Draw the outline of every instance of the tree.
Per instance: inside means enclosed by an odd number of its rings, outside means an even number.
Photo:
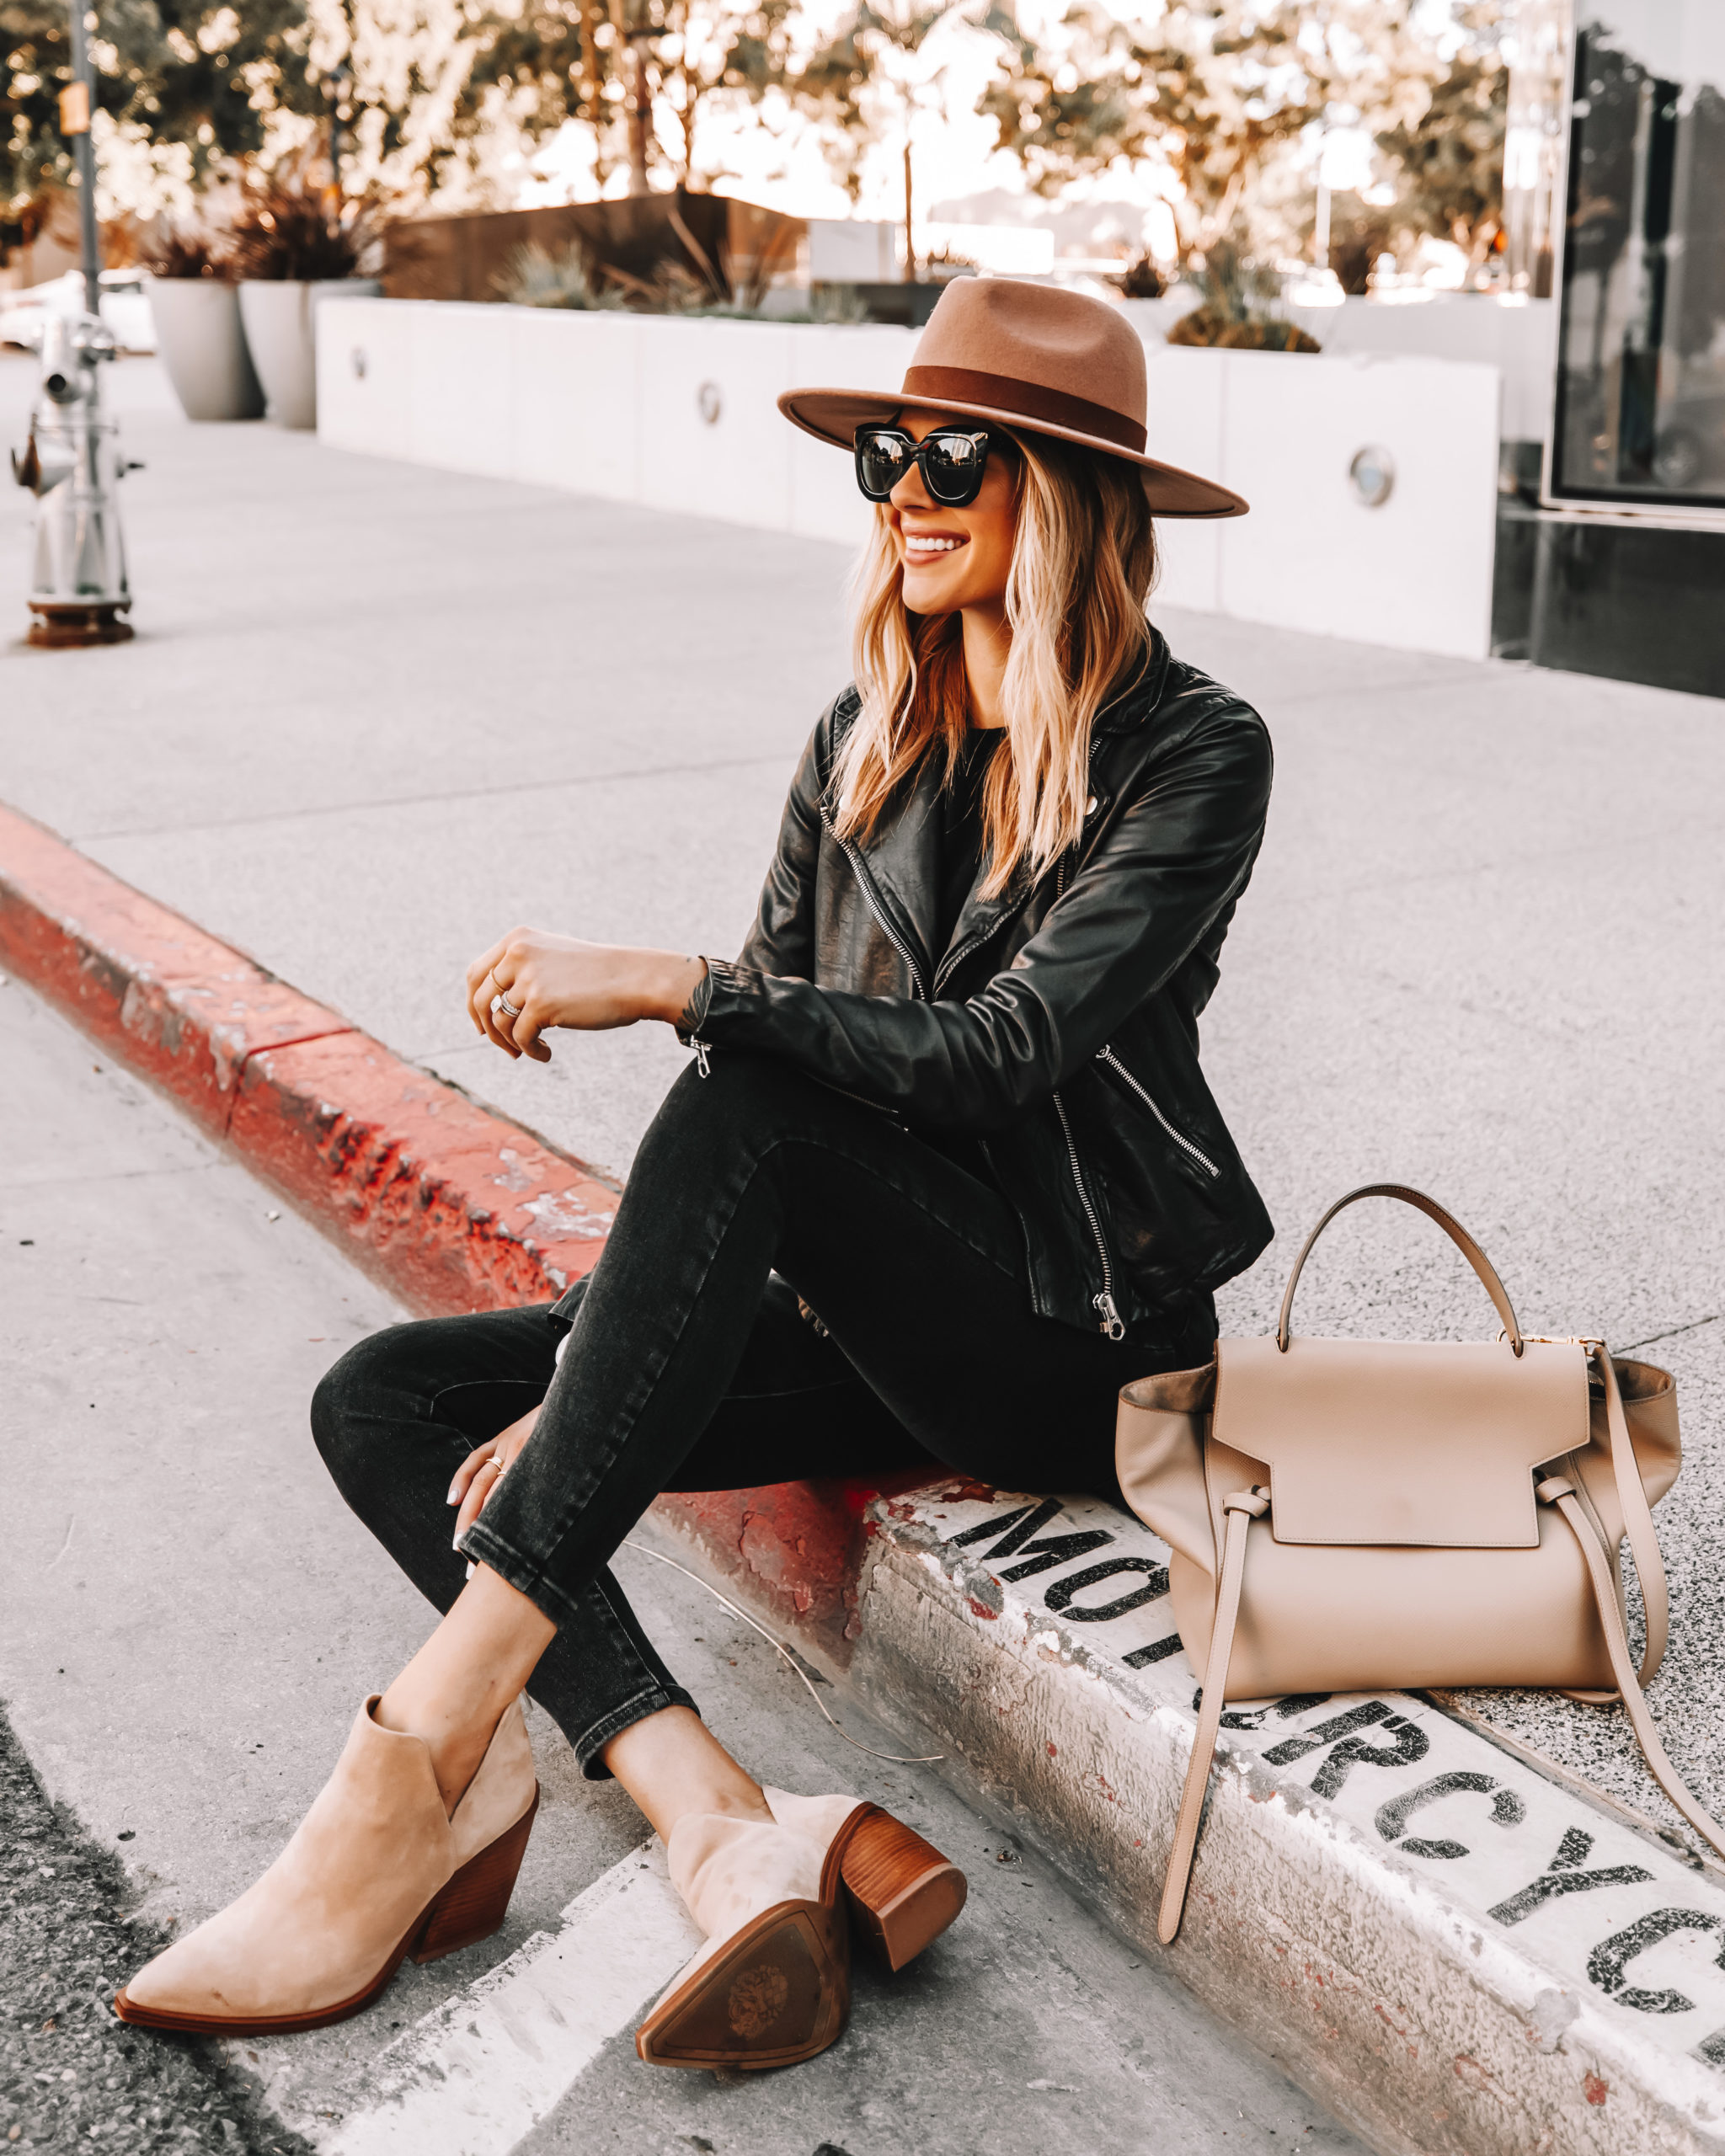
[[[467,84],[453,115],[457,138],[493,124],[498,93],[513,99],[513,122],[531,141],[541,139],[571,117],[594,126],[601,180],[621,141],[633,193],[646,193],[653,171],[667,168],[681,186],[693,187],[702,176],[697,151],[699,122],[714,102],[756,99],[784,80],[794,0],[622,0],[612,7],[592,0],[528,0],[519,15],[473,13],[467,34],[477,47]]]
[[[981,35],[993,40],[1017,37],[1016,24],[991,0],[862,0],[786,81],[793,104],[815,120],[827,137],[830,162],[854,202],[860,190],[863,163],[872,147],[895,141],[902,163],[906,280],[916,275],[913,230],[915,138],[918,120],[943,123],[948,118],[946,80],[954,38]]]
[[[684,188],[694,187],[699,176],[696,147],[698,120],[714,102],[734,104],[757,99],[770,87],[782,87],[788,61],[793,0],[766,0],[765,5],[738,7],[732,0],[667,0],[662,35],[651,50],[659,100],[676,131],[676,145],[664,152]]]
[[[1429,83],[1423,111],[1381,128],[1375,138],[1397,187],[1396,214],[1409,230],[1452,242],[1467,254],[1470,272],[1477,274],[1498,244],[1503,225],[1503,177],[1509,78],[1494,25],[1483,8],[1469,8],[1459,19],[1468,40]]]
[[[176,152],[168,162],[187,185],[199,184],[223,160],[254,153],[264,145],[270,109],[284,108],[309,114],[321,102],[305,75],[309,31],[301,0],[246,0],[243,8],[168,0],[124,0],[99,10],[91,48],[95,70],[95,133],[99,158],[120,144],[142,153]],[[7,125],[0,165],[0,210],[19,219],[26,205],[70,184],[72,158],[58,127],[57,96],[70,78],[68,17],[63,0],[0,0],[0,109]]]
[[[1118,158],[1132,163],[1158,154],[1167,121],[1146,78],[1151,55],[1141,26],[1128,24],[1096,7],[1080,4],[1071,8],[1048,44],[1038,43],[1014,23],[994,77],[985,90],[978,109],[996,123],[998,146],[1018,156],[1033,193],[1051,197],[1073,179],[1107,170]]]
[[[1043,41],[1020,34],[982,100],[1003,147],[1017,156],[1035,191],[1050,195],[1076,179],[1103,173],[1117,160],[1159,162],[1168,172],[1183,253],[1198,255],[1229,232],[1261,258],[1295,252],[1309,243],[1316,178],[1309,168],[1326,128],[1363,129],[1375,138],[1406,198],[1401,224],[1452,237],[1459,223],[1474,236],[1490,219],[1501,166],[1502,85],[1485,6],[1466,6],[1446,23],[1413,0],[1174,0],[1153,24],[1117,21],[1089,0],[1080,0]]]
[[[1051,195],[1075,179],[1103,173],[1118,159],[1160,161],[1175,184],[1174,210],[1183,252],[1199,253],[1251,211],[1252,186],[1270,156],[1298,140],[1322,113],[1323,95],[1302,35],[1302,10],[1279,0],[1265,8],[1252,0],[1179,0],[1153,24],[1118,22],[1092,5],[1074,6],[1045,45],[1018,34],[1013,51],[985,93],[981,108],[996,122],[999,146],[1018,157],[1035,191]]]
[[[344,177],[350,191],[377,191],[409,205],[440,193],[451,206],[489,200],[507,191],[524,148],[560,124],[569,105],[569,68],[579,60],[579,16],[554,0],[529,0],[516,11],[469,3],[469,0],[307,0],[313,32],[307,56],[312,75],[319,83],[340,83],[347,148]],[[310,125],[279,127],[271,149],[302,147],[313,130]]]

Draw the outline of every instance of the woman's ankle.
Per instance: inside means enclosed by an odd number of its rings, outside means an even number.
[[[377,1720],[387,1728],[420,1737],[429,1746],[440,1787],[451,1813],[478,1769],[503,1715],[523,1688],[555,1629],[532,1603],[482,1566],[428,1640],[385,1691],[377,1710]]]
[[[642,1810],[662,1840],[667,1841],[680,1818],[693,1814],[716,1814],[771,1824],[772,1815],[760,1786],[721,1746],[692,1709],[679,1705],[663,1709],[618,1732],[604,1749],[604,1762]]]
[[[452,1700],[446,1695],[426,1696],[413,1680],[413,1665],[381,1696],[374,1715],[381,1727],[419,1737],[426,1743],[446,1810],[452,1813],[478,1771],[508,1704],[483,1695],[466,1700]]]
[[[715,1814],[772,1824],[774,1817],[763,1792],[752,1783],[746,1791],[729,1783],[692,1788],[682,1808],[684,1812]]]

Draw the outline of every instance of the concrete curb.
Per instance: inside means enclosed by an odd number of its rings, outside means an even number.
[[[245,957],[115,878],[29,819],[0,807],[0,962],[52,1001],[114,1056],[171,1096],[208,1135],[227,1141],[259,1175],[335,1238],[356,1263],[425,1314],[525,1301],[556,1293],[595,1263],[615,1210],[617,1190],[537,1138],[393,1055],[333,1011],[302,995]]]
[[[1188,1919],[1170,1963],[1183,1981],[1381,2148],[1460,2156],[1725,2151],[1725,1886],[1680,1844],[1540,1770],[1428,1699],[1286,1700],[1230,1711]],[[1039,1500],[954,1483],[896,1493],[815,1483],[659,1502],[653,1532],[740,1597],[888,1721],[932,1732],[965,1790],[1065,1870],[1124,1933],[1154,1952],[1154,1909],[1194,1723],[1194,1678],[1169,1628],[1165,1549],[1130,1516],[1086,1497]],[[0,962],[57,1005],[110,1054],[155,1083],[414,1308],[438,1313],[551,1294],[597,1261],[617,1194],[578,1163],[410,1065],[22,818],[0,808]]]

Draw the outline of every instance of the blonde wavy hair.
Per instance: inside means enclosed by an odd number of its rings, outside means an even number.
[[[1088,764],[1092,724],[1109,689],[1146,657],[1149,633],[1145,609],[1158,564],[1152,520],[1137,468],[1123,460],[1044,437],[1011,435],[1018,459],[1017,519],[1005,600],[1012,645],[1003,681],[1007,753],[991,756],[981,794],[986,898],[999,894],[1023,862],[1038,875],[1081,836],[1089,792]],[[950,782],[970,723],[959,615],[913,616],[905,606],[889,509],[882,504],[853,582],[852,662],[862,707],[846,734],[836,766],[836,834],[865,838],[926,755],[940,752]]]

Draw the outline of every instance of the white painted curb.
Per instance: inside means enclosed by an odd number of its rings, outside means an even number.
[[[372,2067],[371,2102],[329,2132],[318,2117],[297,2120],[299,2129],[328,2156],[507,2156],[554,2109],[611,2040],[635,2022],[701,1945],[701,1936],[670,1881],[662,1846],[654,1838],[614,1865],[569,1906],[556,1932],[535,1934],[496,1968],[434,2010],[383,2051]]]
[[[1391,1694],[1282,1700],[1228,1712],[1186,1920],[1168,1966],[1358,2131],[1396,2156],[1664,2156],[1725,2150],[1725,1886],[1689,1853],[1541,1774],[1427,1699]],[[943,1498],[926,1493],[873,1503],[848,1669],[829,1672],[888,1720],[932,1731],[967,1793],[1060,1867],[1127,1936],[1152,1953],[1162,1872],[1195,1722],[1195,1680],[1172,1631],[1164,1546],[1132,1517],[1090,1498]]]

